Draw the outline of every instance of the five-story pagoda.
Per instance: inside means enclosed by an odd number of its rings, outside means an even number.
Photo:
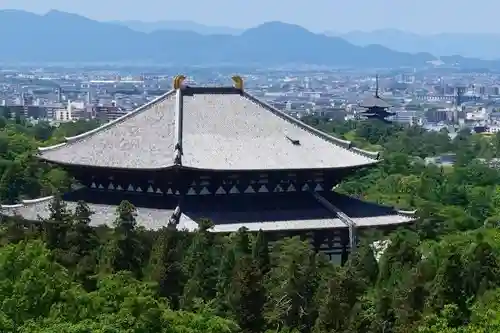
[[[378,162],[378,154],[354,148],[351,143],[323,133],[276,109],[245,91],[241,77],[233,77],[234,86],[224,87],[189,87],[182,84],[185,76],[176,76],[172,90],[126,115],[91,131],[66,139],[64,143],[39,149],[39,158],[63,167],[77,179],[83,188],[63,195],[70,208],[79,200],[85,200],[95,213],[92,222],[97,225],[111,223],[117,206],[122,200],[128,200],[137,207],[138,223],[153,230],[174,222],[179,229],[196,230],[199,219],[210,219],[214,224],[213,232],[233,232],[244,226],[252,231],[263,230],[276,236],[300,234],[310,237],[315,247],[330,252],[345,251],[356,244],[355,232],[357,228],[382,228],[412,222],[412,216],[391,208],[368,203],[336,193],[333,189],[344,177],[359,168],[371,166]],[[29,221],[48,216],[50,197],[25,201],[16,205],[2,206],[2,214],[7,215],[19,214]]]

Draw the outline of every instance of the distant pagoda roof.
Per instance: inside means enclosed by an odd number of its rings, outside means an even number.
[[[174,89],[116,120],[78,136],[66,138],[64,143],[39,149],[39,158],[56,164],[121,169],[138,169],[149,170],[176,167],[209,170],[287,170],[347,168],[369,165],[377,162],[379,154],[355,148],[350,142],[336,138],[311,127],[247,93],[243,88],[243,82],[240,77],[233,77],[234,87],[190,87],[182,85],[183,76],[178,76],[174,81]]]
[[[367,108],[387,108],[391,107],[391,105],[377,95],[373,96],[370,96],[364,99],[359,105],[360,107]]]
[[[381,98],[380,99],[379,93],[378,78],[378,74],[376,77],[376,83],[375,94],[376,95],[367,97],[358,105],[361,107],[370,109],[371,108],[381,108],[385,109],[391,107],[391,105]]]

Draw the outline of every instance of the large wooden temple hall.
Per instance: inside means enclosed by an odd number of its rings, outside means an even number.
[[[414,221],[412,213],[398,211],[393,208],[365,202],[335,192],[334,188],[343,178],[358,169],[375,165],[379,155],[356,148],[349,142],[328,135],[305,124],[249,94],[245,89],[241,77],[233,76],[233,85],[225,87],[188,86],[183,84],[184,76],[176,76],[172,90],[118,119],[93,130],[74,137],[67,137],[64,143],[49,147],[39,148],[39,158],[65,168],[81,184],[80,188],[62,197],[72,209],[78,200],[86,200],[93,212],[92,224],[112,224],[117,205],[123,200],[128,200],[137,207],[137,222],[146,228],[157,229],[172,223],[179,229],[196,230],[199,219],[210,219],[214,225],[213,232],[233,232],[243,226],[252,231],[262,230],[277,235],[309,234],[316,247],[331,251],[355,246],[355,230],[369,228],[389,228]],[[28,221],[48,216],[48,206],[52,197],[24,201],[16,205],[1,205],[1,211],[4,216],[20,215]]]

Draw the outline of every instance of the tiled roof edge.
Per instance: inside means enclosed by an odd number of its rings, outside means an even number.
[[[243,91],[242,95],[251,101],[263,107],[278,116],[285,120],[290,122],[303,129],[331,143],[344,148],[353,152],[364,156],[368,158],[377,160],[380,156],[379,152],[371,152],[367,151],[354,147],[351,141],[340,139],[325,133],[313,127],[308,125],[297,119],[281,111],[269,104],[261,100],[245,91]]]
[[[6,209],[21,208],[28,205],[40,203],[52,200],[53,198],[53,196],[45,196],[47,197],[43,197],[34,199],[22,200],[21,203],[14,204],[10,205],[0,205],[1,210],[2,209]]]
[[[410,211],[404,210],[396,210],[397,214],[400,215],[407,217],[415,217],[415,216],[417,212],[417,210]]]
[[[175,94],[175,90],[170,90],[164,94],[130,112],[112,121],[102,125],[97,128],[81,134],[71,137],[65,137],[66,142],[46,147],[39,147],[38,150],[42,152],[59,148],[65,145],[85,138],[115,125],[136,115],[141,112],[146,110],[153,105],[166,99],[170,97],[174,92]]]
[[[352,150],[360,154],[369,158],[376,159],[376,160],[380,159],[380,152],[377,152],[365,150],[355,147],[351,147],[351,151]]]

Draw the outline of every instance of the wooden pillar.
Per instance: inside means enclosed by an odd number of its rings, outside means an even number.
[[[318,253],[320,250],[323,243],[325,239],[325,236],[324,231],[320,230],[315,230],[311,232],[313,233],[312,241],[312,244],[316,253]]]
[[[342,248],[341,257],[341,264],[342,266],[347,262],[349,253],[350,234],[349,229],[342,229],[340,234],[341,238],[341,244]]]

